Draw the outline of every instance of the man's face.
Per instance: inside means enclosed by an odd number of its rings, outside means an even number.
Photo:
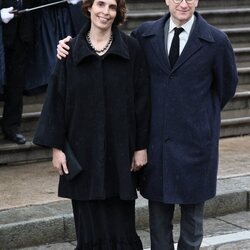
[[[198,5],[198,1],[200,0],[187,0],[189,1],[183,0],[180,3],[180,0],[165,0],[166,4],[169,8],[170,13],[174,23],[178,26],[180,26],[186,23],[192,16],[195,10]]]

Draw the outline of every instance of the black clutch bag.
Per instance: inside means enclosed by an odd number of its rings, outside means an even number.
[[[70,181],[76,177],[82,170],[82,168],[80,164],[74,154],[70,146],[68,141],[66,139],[65,143],[64,152],[66,156],[67,165],[69,173],[64,175],[67,181]]]

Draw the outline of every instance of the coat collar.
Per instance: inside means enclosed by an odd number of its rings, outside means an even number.
[[[152,23],[152,25],[148,25],[144,30],[141,35],[142,37],[150,39],[152,44],[152,48],[157,55],[157,58],[159,58],[159,63],[161,67],[164,71],[168,73],[175,70],[179,67],[191,56],[195,53],[203,46],[204,42],[208,42],[213,43],[214,41],[213,35],[212,35],[209,24],[203,19],[199,13],[195,12],[196,20],[195,26],[192,31],[185,47],[176,64],[172,70],[171,68],[165,52],[164,54],[161,52],[165,51],[164,40],[164,26],[167,21],[170,17],[169,13],[164,16],[158,20]]]
[[[208,28],[207,24],[208,24],[201,16],[198,12],[193,13],[196,17],[197,21],[195,29],[197,30],[197,33],[198,37],[209,42],[214,42],[213,36]],[[168,13],[161,18],[155,21],[153,25],[149,26],[148,26],[147,30],[146,28],[142,34],[143,37],[147,37],[157,35],[162,32],[163,29],[166,22],[170,17],[170,14]]]
[[[93,56],[94,57],[98,57],[98,55],[92,50],[90,48],[86,40],[86,35],[88,31],[90,28],[90,22],[87,22],[81,30],[77,37],[74,39],[72,39],[72,54],[73,60],[76,65],[86,58],[89,57]],[[121,57],[125,59],[130,59],[129,50],[126,42],[124,38],[125,34],[124,34],[115,26],[114,25],[112,29],[113,35],[113,41],[111,46],[105,55],[105,57],[106,57],[112,54]]]

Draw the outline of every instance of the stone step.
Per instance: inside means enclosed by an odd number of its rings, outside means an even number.
[[[223,30],[228,36],[234,48],[235,47],[249,47],[250,35],[250,28],[249,26],[247,27],[238,27],[222,28],[222,32]]]
[[[17,145],[4,140],[1,136],[0,141],[0,165],[12,164],[29,162],[38,161],[45,161],[51,159],[51,150],[49,149],[35,146],[32,142],[33,135],[33,131],[29,131],[28,136],[24,132],[24,134],[28,140],[25,145]],[[247,135],[250,134],[250,109],[249,109],[236,110],[238,111],[230,110],[226,110],[222,112],[221,130],[220,134],[221,138],[235,136]],[[242,106],[242,104],[235,101],[236,105]],[[249,106],[249,100],[245,102],[247,102]]]
[[[250,91],[243,91],[241,92],[236,92],[235,96],[234,97],[224,108],[222,112],[222,115],[227,112],[232,110],[235,112],[237,112],[239,110],[249,110],[250,112]],[[227,117],[223,116],[221,117],[225,118]],[[231,118],[233,117],[228,117]],[[241,113],[240,115],[242,115]]]
[[[201,0],[203,1],[199,1],[198,7],[198,11],[200,9],[219,9],[236,8],[240,8],[249,7],[250,5],[250,1],[248,0],[232,0],[228,1],[214,0]],[[156,2],[160,1],[161,0],[156,0]]]
[[[220,28],[241,27],[245,27],[245,28],[249,27],[250,21],[250,4],[249,7],[242,8],[214,9],[206,9],[200,10],[201,15],[210,23]],[[127,15],[127,22],[121,27],[127,31],[131,31],[141,23],[147,21],[151,20],[155,20],[163,16],[166,12],[166,10],[143,10],[139,11],[135,10],[130,10]]]
[[[249,96],[250,95],[246,96],[246,100],[243,95],[243,97],[241,97],[241,101],[237,100],[237,98],[232,100],[236,100],[226,106],[222,112],[221,114],[221,118],[222,120],[226,120],[237,119],[245,117],[250,117],[250,101]],[[233,107],[238,107],[237,109],[233,109]]]
[[[151,1],[153,2],[146,1],[148,2],[144,1],[139,2],[137,1],[126,1],[127,3],[128,12],[136,10],[138,11],[143,10],[166,10],[166,5],[164,1]]]
[[[234,48],[235,55],[236,57],[236,61],[237,65],[246,64],[246,65],[250,65],[250,47],[246,47],[242,48]],[[250,46],[250,43],[249,44]]]
[[[23,99],[23,107],[24,105],[23,112],[26,113],[40,111],[42,107],[42,105],[44,101],[46,93],[41,93],[41,94],[33,96],[24,96]],[[4,102],[0,102],[0,118],[1,116],[3,109]]]
[[[208,9],[200,10],[201,15],[205,18],[205,20],[211,24],[221,28],[242,26],[249,27],[250,21],[250,14],[249,16],[250,10],[250,5],[243,8],[215,9]]]
[[[0,138],[0,168],[1,166],[10,165],[24,163],[28,163],[40,161],[46,161],[51,159],[51,150],[46,148],[39,147],[33,144],[31,140],[32,140],[32,135],[27,136],[26,132],[24,134],[27,140],[26,144],[22,145],[19,145],[6,141],[2,138]]]
[[[226,119],[222,120],[221,125],[220,137],[222,138],[236,136],[249,135],[250,133],[250,116],[246,117],[242,117],[238,118]]]
[[[198,10],[207,9],[219,9],[238,8],[249,7],[250,5],[250,1],[248,0],[232,0],[228,1],[208,0],[201,0],[203,1],[199,1]],[[125,2],[127,2],[127,6],[129,11],[134,10],[158,10],[167,11],[167,7],[164,1],[160,0],[129,0]]]
[[[221,9],[234,8],[238,8],[249,7],[250,5],[250,1],[248,0],[232,0],[228,1],[208,0],[201,0],[203,1],[199,1],[198,10],[203,9]],[[129,10],[146,10],[144,9],[151,10],[157,9],[160,10],[167,10],[167,7],[164,1],[160,0],[127,0],[127,5]]]
[[[240,117],[243,114],[239,111],[242,110],[250,110],[250,84],[248,85],[243,85],[239,87],[240,91],[236,93],[235,97],[227,104],[222,113],[226,112],[229,110],[239,114]],[[25,133],[31,132],[35,132],[34,131],[37,125],[38,120],[40,116],[41,106],[43,105],[30,105],[26,104],[24,107],[24,112],[22,116],[23,117],[21,125],[21,131]],[[233,118],[235,117],[229,117],[227,116],[228,119]],[[1,117],[0,120],[1,122]]]
[[[3,249],[17,249],[15,248],[34,246],[42,244],[75,240],[75,234],[73,217],[71,203],[68,199],[55,202],[51,202],[46,204],[32,205],[7,209],[0,211],[0,239]],[[250,176],[222,179],[218,179],[218,189],[216,197],[205,203],[205,218],[204,229],[206,237],[211,236],[220,235],[223,227],[225,234],[231,232],[241,232],[245,227],[249,227],[248,223],[249,219],[247,219],[249,215],[247,211],[249,204],[248,196],[250,191],[249,186]],[[137,230],[142,230],[149,227],[148,220],[148,211],[147,200],[139,196],[136,202],[136,226]],[[176,206],[174,222],[179,224],[180,216],[180,208]],[[179,226],[175,225],[174,230],[175,239],[178,234]],[[238,215],[231,216],[237,212]]]
[[[23,114],[24,113],[29,113],[40,112],[42,108],[42,105],[44,101],[46,93],[42,93],[42,94],[34,96],[24,96],[23,102],[24,102]],[[238,69],[239,83],[240,91],[250,91],[250,67],[239,67]],[[2,115],[3,102],[0,102],[0,115],[1,113]],[[0,121],[1,119],[1,115],[0,116]],[[247,66],[250,66],[250,62],[249,65]]]
[[[239,84],[239,86],[243,86],[243,85],[247,86],[248,85],[249,87],[250,81],[250,65],[247,66],[249,67],[244,67],[238,68]]]
[[[22,118],[21,129],[22,133],[26,133],[32,131],[32,133],[35,129],[37,125],[38,120],[40,116],[41,111],[35,111],[37,112],[32,112],[24,113],[22,114]],[[0,123],[2,119],[2,117],[1,116],[0,119]],[[2,131],[0,131],[0,136],[2,133]],[[24,110],[26,107],[27,106],[24,106]]]
[[[245,47],[249,47],[250,35],[250,27],[248,26],[246,27],[243,25],[240,26],[227,28],[221,28],[222,31],[226,33],[229,38],[231,42],[233,47],[240,47],[244,48]],[[131,33],[132,29],[130,30],[126,30],[126,27],[122,27],[125,32],[129,34]]]
[[[213,219],[213,221],[204,219],[204,227],[208,226],[209,230],[215,235],[206,237],[206,232],[201,245],[200,250],[213,250],[217,249],[224,250],[236,250],[250,249],[250,230],[244,229],[241,228],[241,222],[239,225],[234,224],[234,230],[238,229],[238,232],[229,233],[226,229],[231,226],[231,222],[227,222],[221,221],[225,217],[220,217]],[[57,249],[70,250],[75,249],[76,245],[76,240],[71,241],[65,240],[67,241],[52,243],[47,243],[43,245],[29,247],[27,248],[22,248],[19,250],[38,250]],[[143,250],[151,250],[150,245],[150,239],[149,228],[146,228],[142,230],[137,230],[137,235],[142,239]],[[174,239],[174,249],[177,249],[177,243],[179,239],[179,233],[180,231],[179,224],[175,224],[173,229]],[[250,215],[246,212],[241,212],[239,213],[229,215],[231,216],[230,221],[235,221],[231,218],[237,217],[240,213],[241,221],[243,221]],[[216,228],[218,230],[213,230]],[[230,216],[228,215],[226,218]]]
[[[241,91],[236,93],[233,99],[226,105],[221,114],[221,130],[220,135],[221,137],[238,136],[243,135],[250,134],[250,91]],[[244,85],[241,86],[237,88],[241,89]]]

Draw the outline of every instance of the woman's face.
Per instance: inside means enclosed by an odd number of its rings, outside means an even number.
[[[99,29],[104,30],[106,30],[112,27],[112,25],[117,14],[117,4],[116,0],[94,0],[93,4],[88,10],[90,13],[90,17],[92,25]]]

